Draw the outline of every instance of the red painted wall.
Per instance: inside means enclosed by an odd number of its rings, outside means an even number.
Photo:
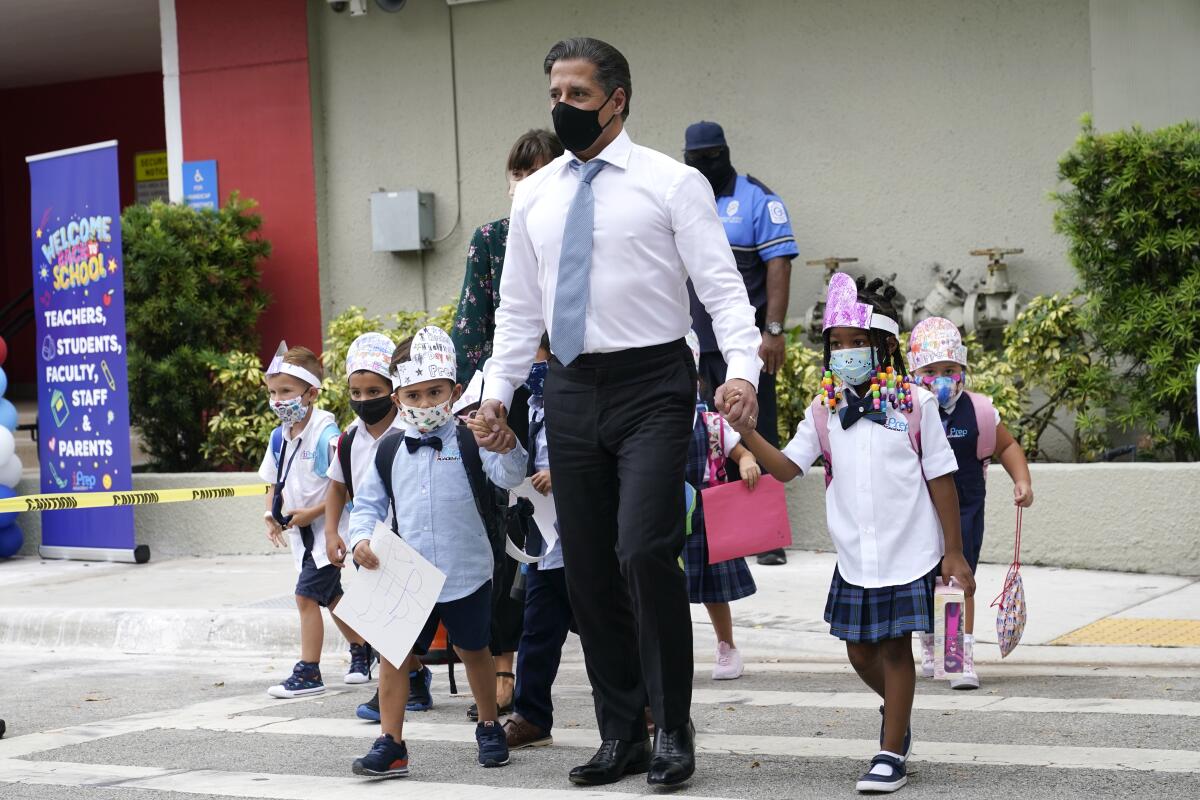
[[[273,352],[280,338],[321,351],[321,334],[315,191],[311,121],[306,4],[300,0],[175,0],[178,38],[184,160],[217,159],[219,191],[225,199],[233,189],[258,201],[264,222],[262,232],[272,245],[272,256],[263,266],[263,285],[273,298],[259,325],[263,356]]]
[[[85,81],[5,90],[0,90],[0,107],[8,124],[0,125],[0,257],[4,260],[0,276],[0,308],[32,285],[29,176],[25,156],[112,139],[118,140],[122,208],[134,202],[134,153],[165,149],[162,77],[158,72]],[[36,363],[33,323],[9,343],[9,358],[4,367],[11,384],[34,384]],[[13,388],[16,393],[33,386]]]

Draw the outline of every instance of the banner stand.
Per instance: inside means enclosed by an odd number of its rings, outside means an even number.
[[[136,545],[132,550],[125,550],[113,548],[93,547],[50,546],[43,545],[39,547],[39,557],[46,559],[66,559],[88,561],[100,561],[143,564],[150,560],[150,550],[148,545]]]

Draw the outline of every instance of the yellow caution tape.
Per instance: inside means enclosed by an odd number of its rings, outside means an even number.
[[[269,484],[246,484],[236,486],[158,490],[152,491],[98,492],[30,495],[0,500],[0,513],[115,507],[173,503],[255,496],[264,496],[270,489]]]

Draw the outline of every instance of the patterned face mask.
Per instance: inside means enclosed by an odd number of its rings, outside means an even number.
[[[958,395],[958,386],[961,381],[961,375],[957,374],[952,376],[925,376],[923,381],[932,393],[936,395],[939,405],[943,408],[949,407],[956,399]]]
[[[302,421],[307,415],[309,411],[309,406],[303,403],[302,396],[298,396],[285,400],[270,400],[270,406],[272,410],[284,424],[292,424]]]
[[[421,434],[429,433],[440,428],[452,420],[451,401],[428,408],[400,404],[400,412],[405,423],[414,428]]]
[[[868,347],[860,347],[833,351],[830,355],[830,370],[846,385],[854,387],[860,386],[868,380],[875,372],[872,348]]]

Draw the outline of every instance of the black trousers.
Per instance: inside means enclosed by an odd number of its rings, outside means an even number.
[[[765,372],[760,372],[757,396],[759,407],[756,431],[773,446],[779,447],[777,415],[776,376]],[[703,398],[709,405],[711,410],[715,410],[714,400],[715,390],[726,381],[727,366],[720,352],[703,352],[700,359],[700,375],[703,382]],[[736,464],[729,464],[733,471],[731,477],[736,477]]]
[[[689,720],[693,666],[691,618],[684,574],[677,562],[685,541],[684,479],[692,423],[697,375],[689,348],[681,341],[617,353],[581,355],[568,367],[552,359],[545,389],[548,444],[553,460],[554,492],[569,595],[582,643],[602,739],[645,740],[644,707],[648,697],[656,726],[671,731]]]
[[[527,573],[526,582],[523,633],[517,653],[515,693],[515,712],[532,724],[548,732],[553,728],[552,686],[556,678],[560,664],[562,650],[573,622],[572,613],[563,569],[542,570],[531,567]]]

